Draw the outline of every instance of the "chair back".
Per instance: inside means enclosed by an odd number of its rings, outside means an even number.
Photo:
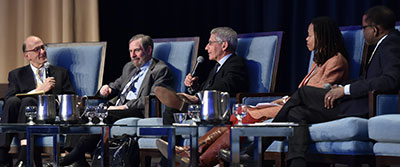
[[[64,68],[68,70],[71,81],[76,91],[77,95],[81,96],[86,95],[90,96],[94,96],[99,89],[102,85],[105,58],[106,48],[106,42],[86,42],[84,43],[54,43],[48,44],[47,54],[48,62],[52,65],[59,66]]]
[[[249,93],[267,93],[274,92],[278,64],[281,44],[283,32],[281,30],[276,32],[263,32],[259,33],[239,34],[238,37],[238,43],[236,51],[236,54],[245,58],[247,62],[248,78],[250,82]]]
[[[349,57],[348,56],[349,70],[349,79],[354,79],[358,77],[360,75],[363,64],[363,58],[364,52],[365,42],[364,37],[361,26],[347,26],[345,27],[340,27],[343,36],[345,47],[348,53]],[[312,52],[310,58],[309,63],[309,67],[308,71],[312,70],[311,69],[312,61],[313,63],[314,52]]]
[[[172,70],[174,79],[174,87],[177,92],[185,92],[186,86],[185,88],[184,82],[186,75],[190,72],[196,61],[198,49],[199,41],[199,37],[185,37],[181,38],[167,38],[153,39],[154,42],[153,57],[161,60],[167,63],[170,69]]]

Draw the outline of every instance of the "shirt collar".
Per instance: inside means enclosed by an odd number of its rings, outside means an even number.
[[[152,61],[152,59],[149,60],[149,61],[142,66],[140,68],[141,71],[144,71],[148,69]]]
[[[38,70],[43,70],[44,69],[43,65],[41,68],[37,68],[31,64],[30,65],[30,66],[33,72],[36,72]]]
[[[223,65],[232,54],[233,53],[229,54],[225,56],[221,59],[217,62],[220,64],[221,67]]]
[[[388,35],[387,33],[386,35],[381,38],[377,43],[375,48],[377,48],[380,44]]]

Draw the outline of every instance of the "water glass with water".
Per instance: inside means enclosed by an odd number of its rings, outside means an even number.
[[[28,118],[28,123],[26,124],[30,125],[34,125],[36,123],[32,120],[37,116],[37,106],[27,106],[25,109],[25,114]]]

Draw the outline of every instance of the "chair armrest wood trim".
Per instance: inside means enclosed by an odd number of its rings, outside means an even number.
[[[145,111],[144,116],[145,118],[149,118],[150,116],[150,111],[152,110],[151,101],[153,99],[157,100],[155,102],[155,117],[162,117],[161,110],[161,103],[158,98],[154,95],[148,95],[150,96],[145,96]]]

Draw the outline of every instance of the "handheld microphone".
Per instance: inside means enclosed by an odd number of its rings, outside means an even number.
[[[194,76],[197,68],[199,64],[204,62],[204,58],[201,56],[199,56],[196,61],[196,63],[191,73],[189,73],[193,76]]]
[[[194,76],[197,68],[200,63],[204,62],[204,58],[201,56],[199,56],[196,61],[196,63],[191,73],[190,73],[192,77]],[[190,86],[188,89],[187,87],[187,92],[188,90],[189,94],[193,94],[194,92],[194,88],[193,90]]]
[[[45,70],[46,78],[50,77],[50,68],[49,70],[50,63],[46,62],[44,65]]]

